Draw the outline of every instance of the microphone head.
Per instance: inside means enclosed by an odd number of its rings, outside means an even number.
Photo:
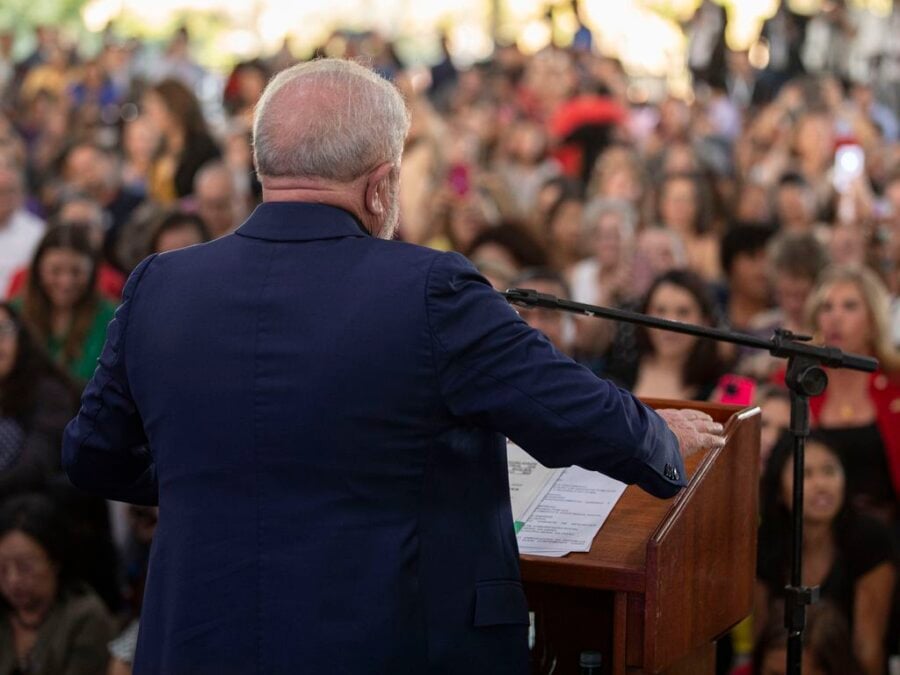
[[[536,305],[541,305],[547,307],[558,307],[559,299],[555,296],[548,294],[540,293],[533,289],[512,288],[503,293],[504,296],[510,304],[526,307],[532,307]]]
[[[530,307],[534,306],[538,295],[537,291],[530,289],[511,288],[502,293],[502,294],[510,304],[525,307]]]

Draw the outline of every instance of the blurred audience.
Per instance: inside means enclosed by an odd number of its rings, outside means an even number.
[[[898,3],[885,15],[852,3],[827,3],[800,16],[787,1],[774,2],[757,43],[742,51],[729,50],[732,13],[706,0],[684,24],[689,89],[628,70],[628,63],[600,52],[582,11],[572,47],[549,46],[531,55],[505,44],[477,64],[462,65],[451,32],[435,38],[434,63],[406,63],[407,52],[374,31],[337,31],[310,53],[362,58],[402,90],[413,119],[401,169],[400,239],[466,255],[495,288],[528,287],[562,297],[769,336],[778,328],[880,359],[880,371],[871,375],[833,369],[825,395],[812,400],[813,424],[842,463],[841,510],[874,520],[900,536],[900,360],[900,188]],[[146,256],[230,236],[260,201],[262,191],[252,166],[251,113],[269,77],[298,60],[287,38],[276,52],[232,61],[222,73],[201,64],[191,33],[182,25],[158,45],[108,29],[89,55],[57,26],[43,25],[22,59],[17,36],[0,30],[0,302],[0,391],[0,510],[14,492],[36,489],[61,501],[81,544],[68,569],[78,571],[128,627],[112,649],[114,672],[126,672],[139,606],[133,547],[112,548],[106,505],[66,494],[54,452],[76,388],[92,373],[126,275]],[[768,457],[790,414],[781,361],[746,350],[734,351],[680,335],[637,330],[631,325],[534,309],[521,314],[557,347],[597,373],[646,395],[752,404],[763,407],[761,461]],[[882,605],[860,602],[846,618],[852,628],[857,657],[870,673],[886,653],[900,653],[900,636],[890,631],[881,653],[870,636],[885,633]],[[850,579],[845,558],[829,560],[821,541],[847,543],[844,515],[823,526],[813,503],[811,570],[820,577]],[[819,641],[824,634],[842,641],[839,625],[824,612],[820,629],[809,631],[807,654],[810,672],[854,672]],[[781,565],[784,542],[767,515],[759,554]],[[760,670],[778,661],[782,636],[778,631],[758,644]],[[785,517],[782,486],[763,491],[762,511]],[[137,536],[124,510],[111,510],[118,539]],[[772,566],[760,568],[774,601],[779,592]],[[762,616],[756,630],[769,636]]]
[[[25,191],[25,180],[23,170],[14,166],[0,163],[0,297],[8,297],[8,288],[16,271],[30,262],[34,252],[44,232],[45,226],[43,221],[24,209]]]
[[[58,226],[48,231],[38,246],[32,261],[24,296],[13,301],[45,349],[78,381],[85,382],[93,373],[105,340],[107,324],[112,320],[115,307],[110,301],[102,297],[95,287],[100,254],[92,244],[88,230],[80,226]]]
[[[728,322],[733,329],[746,332],[770,306],[771,298],[766,253],[767,244],[772,235],[772,229],[761,225],[740,223],[732,226],[721,240],[721,266],[726,278],[727,299],[724,304]]]
[[[575,336],[573,316],[568,313],[540,307],[523,307],[518,310],[523,319],[532,327],[544,334],[553,346],[563,353],[571,355]],[[511,280],[513,287],[527,288],[542,293],[564,298],[570,297],[568,284],[559,273],[547,268],[530,268]]]
[[[821,602],[808,607],[801,659],[802,672],[808,675],[864,675],[852,650],[852,639],[845,619],[831,603]],[[788,675],[786,666],[788,634],[781,616],[776,616],[763,630],[755,644],[752,661],[747,668],[733,671],[733,675]]]
[[[171,206],[177,200],[191,194],[195,177],[200,168],[208,161],[221,157],[221,151],[209,131],[199,103],[189,87],[177,79],[166,79],[152,86],[144,93],[142,104],[148,121],[160,139],[148,176],[148,196],[164,205]]]
[[[68,537],[58,513],[49,498],[31,494],[8,498],[0,508],[0,674],[36,674],[97,675],[104,672],[108,661],[107,644],[114,634],[114,621],[100,599],[71,573],[67,557],[69,553]]]
[[[152,234],[147,254],[166,252],[209,241],[210,237],[208,229],[204,221],[199,215],[177,211],[164,216]]]
[[[688,400],[708,400],[728,368],[716,344],[712,341],[678,333],[638,327],[636,331],[637,361],[632,377],[624,383],[639,396]],[[710,293],[699,276],[687,270],[674,270],[658,277],[646,294],[639,311],[658,318],[707,326],[717,326],[716,310]]]
[[[824,394],[810,400],[813,422],[841,456],[846,470],[848,499],[857,510],[878,517],[891,524],[897,517],[897,496],[900,491],[900,407],[896,402],[900,397],[900,358],[891,343],[888,319],[888,298],[885,288],[874,272],[866,268],[833,267],[825,273],[809,301],[809,314],[816,333],[825,343],[850,352],[876,357],[881,368],[873,374],[844,369],[828,369],[829,385]]]
[[[77,390],[74,384],[58,365],[53,362],[22,321],[18,312],[9,303],[0,303],[0,495],[10,495],[17,492],[41,489],[60,469],[60,445],[63,429],[77,408]]]
[[[885,644],[896,577],[895,553],[890,530],[882,523],[859,513],[849,498],[845,468],[838,451],[825,437],[813,435],[806,442],[803,510],[803,585],[820,586],[822,598],[834,604],[850,627],[854,655],[868,675],[879,675],[885,671]],[[783,617],[778,601],[783,601],[784,588],[790,578],[791,516],[793,478],[793,440],[785,436],[770,455],[762,480],[761,491],[762,517],[758,547],[758,580],[753,620],[760,633],[769,623]]]

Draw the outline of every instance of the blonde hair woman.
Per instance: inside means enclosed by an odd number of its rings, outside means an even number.
[[[891,344],[889,324],[889,297],[883,284],[874,272],[864,267],[835,266],[826,270],[808,301],[807,310],[809,321],[820,341],[847,351],[875,357],[879,360],[879,370],[870,374],[846,369],[828,370],[829,386],[824,394],[811,400],[812,421],[838,450],[847,469],[848,498],[862,511],[889,521],[897,516],[896,503],[900,488],[900,356]]]

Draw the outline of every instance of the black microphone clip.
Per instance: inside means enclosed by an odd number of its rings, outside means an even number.
[[[509,303],[517,306],[529,308],[542,303],[549,303],[554,304],[558,303],[558,298],[552,295],[540,293],[532,289],[513,288],[501,293]]]

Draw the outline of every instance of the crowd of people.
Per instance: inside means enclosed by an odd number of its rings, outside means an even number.
[[[443,41],[440,61],[426,70],[406,66],[383,37],[339,32],[320,52],[361,59],[398,85],[413,116],[401,170],[400,239],[464,254],[497,289],[520,286],[563,297],[767,337],[780,328],[880,360],[876,374],[830,370],[828,392],[812,401],[813,427],[805,480],[804,583],[821,585],[824,605],[811,614],[807,658],[819,674],[883,673],[890,655],[900,653],[900,605],[896,590],[896,546],[900,532],[900,55],[900,5],[881,18],[831,2],[815,17],[796,16],[783,2],[762,29],[769,62],[755,69],[747,52],[730,51],[725,44],[726,12],[707,0],[686,27],[692,95],[646,101],[620,62],[592,48],[590,31],[584,26],[572,47],[550,46],[532,55],[498,44],[491,59],[458,69]],[[216,90],[212,74],[192,58],[189,33],[179,29],[162,53],[151,54],[136,40],[108,39],[100,53],[87,59],[52,26],[42,26],[33,53],[16,62],[10,34],[0,41],[0,674],[128,672],[140,613],[142,582],[157,512],[149,508],[105,504],[73,489],[59,470],[59,440],[104,344],[106,330],[129,272],[146,256],[229,235],[257,205],[262,194],[253,169],[250,131],[254,106],[269,78],[294,60],[287,45],[273,56],[238,63]],[[757,594],[751,640],[734,638],[735,656],[721,658],[721,673],[738,664],[744,651],[752,672],[771,673],[785,643],[780,608],[788,569],[792,447],[782,436],[789,420],[783,361],[698,339],[532,308],[520,314],[565,354],[641,396],[761,405],[763,412],[761,515]]]

